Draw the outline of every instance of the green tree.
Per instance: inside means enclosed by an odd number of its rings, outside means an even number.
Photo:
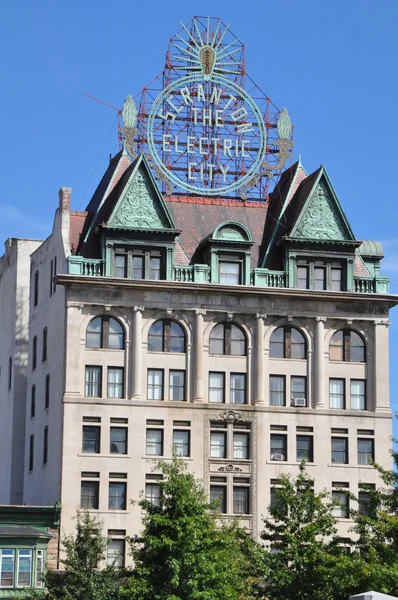
[[[159,482],[161,494],[160,505],[156,506],[143,499],[138,504],[144,512],[142,534],[131,539],[131,551],[135,566],[133,576],[122,597],[129,600],[232,600],[261,598],[262,594],[258,587],[258,574],[263,556],[261,548],[235,523],[223,525],[218,524],[214,506],[208,503],[201,483],[191,474],[187,473],[183,462],[175,458],[169,463],[161,462],[155,467],[164,476]]]
[[[315,493],[309,479],[303,463],[299,474],[295,479],[287,475],[281,475],[273,492],[273,497],[269,510],[270,516],[264,520],[264,529],[261,538],[268,543],[267,566],[264,576],[266,583],[266,592],[269,599],[290,600],[295,597],[301,600],[332,599],[340,597],[340,578],[336,578],[339,571],[344,570],[349,559],[338,546],[336,523],[332,510],[334,504],[327,492]]]
[[[358,509],[352,511],[352,517],[354,521],[353,531],[356,535],[355,549],[359,552],[361,560],[358,576],[359,588],[363,590],[368,589],[375,589],[380,592],[398,596],[398,457],[398,453],[392,451],[393,469],[385,469],[374,462],[374,467],[378,472],[382,483],[374,489],[362,490],[357,500],[358,504]]]
[[[26,599],[36,600],[42,598],[49,600],[117,600],[121,580],[123,573],[113,567],[101,568],[105,555],[107,540],[101,533],[101,522],[90,516],[89,512],[78,511],[76,518],[76,528],[75,535],[66,536],[62,541],[65,558],[61,561],[65,567],[63,572],[48,571],[45,578],[46,592],[30,592]]]

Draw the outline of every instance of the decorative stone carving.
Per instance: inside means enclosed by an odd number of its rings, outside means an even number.
[[[237,466],[235,466],[232,464],[227,464],[229,465],[221,466],[218,469],[219,472],[242,472],[242,469]]]
[[[294,233],[294,237],[310,239],[331,240],[342,240],[346,239],[346,231],[335,209],[334,205],[327,189],[324,183],[319,183],[312,197],[307,205],[304,209],[304,213]]]
[[[237,229],[239,228],[235,228],[231,227],[224,227],[220,229],[217,233],[217,239],[236,241],[247,241],[247,237],[243,234],[242,230]]]
[[[139,170],[136,175],[115,215],[111,219],[109,224],[113,227],[150,229],[161,229],[170,227],[164,215],[155,192],[146,173]]]
[[[244,416],[242,412],[232,410],[228,410],[220,413],[211,420],[230,423],[245,422],[250,422],[250,419],[248,419]]]

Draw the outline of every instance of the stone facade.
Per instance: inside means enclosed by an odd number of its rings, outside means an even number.
[[[188,464],[188,469],[202,479],[210,496],[220,498],[220,518],[236,517],[254,535],[258,534],[279,474],[296,473],[304,456],[314,488],[365,494],[368,485],[378,485],[377,473],[367,461],[372,457],[384,467],[390,468],[391,411],[389,401],[388,343],[389,311],[398,301],[388,293],[388,280],[380,276],[381,245],[356,241],[323,167],[308,177],[298,162],[282,178],[276,201],[267,207],[223,199],[163,198],[143,157],[130,164],[123,152],[111,161],[108,171],[85,212],[70,211],[70,188],[62,188],[52,234],[30,257],[31,278],[27,380],[23,501],[30,504],[62,504],[62,530],[73,532],[75,510],[81,505],[99,516],[118,553],[122,551],[124,536],[139,532],[142,514],[135,502],[143,492],[156,502],[156,459],[171,459],[173,445]],[[342,513],[338,520],[341,536],[347,538],[350,522]],[[321,226],[318,222],[324,212],[327,219]],[[284,236],[276,224],[284,222]],[[32,415],[32,390],[36,404]]]

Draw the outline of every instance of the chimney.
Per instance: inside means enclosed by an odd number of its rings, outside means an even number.
[[[59,207],[62,213],[63,212],[70,212],[70,201],[72,190],[72,188],[66,187],[62,187],[59,191]]]

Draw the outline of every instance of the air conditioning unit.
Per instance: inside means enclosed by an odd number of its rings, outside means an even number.
[[[306,407],[306,398],[293,398],[292,401],[292,406],[297,407]]]
[[[283,461],[285,460],[285,456],[281,454],[272,454],[271,456],[271,460],[278,461]]]

